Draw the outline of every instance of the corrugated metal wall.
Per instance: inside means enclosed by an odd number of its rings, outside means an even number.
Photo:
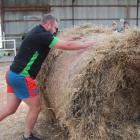
[[[113,20],[118,20],[121,18],[129,19],[128,20],[131,26],[132,25],[136,25],[136,6],[137,0],[85,0],[75,0],[74,5],[74,11],[73,9],[74,15],[74,24],[80,24],[89,22],[92,23],[98,24],[111,25]],[[72,7],[67,7],[63,8],[61,7],[53,6],[53,8],[54,12],[52,12],[60,18],[62,22],[61,26],[64,27],[69,27],[69,25],[72,25],[72,18],[73,20],[72,13]],[[68,6],[70,3],[71,2],[67,3],[61,0],[60,3],[56,3],[59,5],[64,5]],[[51,0],[51,4],[55,3],[55,0]],[[139,11],[139,16],[140,14],[140,9]]]
[[[42,15],[47,13],[50,9],[52,14],[53,14],[60,19],[60,29],[64,28],[79,24],[88,23],[88,22],[98,24],[102,24],[111,26],[113,20],[120,20],[118,19],[123,18],[127,19],[131,26],[132,25],[136,25],[136,15],[137,7],[136,9],[137,0],[3,0],[4,18],[3,22],[4,22],[3,30],[5,31],[6,36],[10,36],[14,37],[16,36],[21,37],[22,34],[30,29],[35,25],[40,23],[40,19]],[[140,7],[139,9],[139,18],[140,16]],[[140,17],[139,19],[139,26],[140,24]],[[74,1],[74,3],[71,2]]]

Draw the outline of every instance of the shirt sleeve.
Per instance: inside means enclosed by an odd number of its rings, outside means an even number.
[[[50,48],[54,47],[54,45],[58,42],[58,38],[53,36],[52,34],[48,33],[43,33],[42,32],[41,37],[44,45],[45,43],[45,46],[48,46]]]
[[[53,39],[50,44],[49,47],[50,48],[54,47],[54,45],[58,42],[58,38],[57,37],[53,37]]]

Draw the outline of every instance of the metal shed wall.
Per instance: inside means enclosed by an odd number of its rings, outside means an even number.
[[[137,10],[136,3],[137,5],[137,0],[21,0],[0,0],[1,1],[3,2],[2,7],[2,12],[4,15],[3,20],[2,18],[3,30],[7,37],[21,37],[22,34],[30,29],[37,24],[39,24],[41,19],[42,15],[48,13],[49,11],[53,14],[60,19],[60,29],[71,27],[71,26],[90,22],[91,23],[98,24],[102,24],[110,26],[114,20],[119,21],[120,18],[125,18],[129,22],[131,26],[136,24],[136,14]],[[140,9],[139,11],[139,27],[140,25]]]

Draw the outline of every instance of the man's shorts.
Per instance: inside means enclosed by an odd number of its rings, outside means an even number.
[[[35,80],[30,77],[26,77],[19,74],[17,74],[11,71],[8,71],[6,75],[7,91],[7,93],[13,93],[15,94],[17,98],[22,99],[24,99],[32,97],[39,95],[39,88],[38,88]]]

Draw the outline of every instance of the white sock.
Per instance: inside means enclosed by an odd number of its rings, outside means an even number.
[[[28,138],[32,135],[30,134],[24,134],[25,139],[26,138]]]

